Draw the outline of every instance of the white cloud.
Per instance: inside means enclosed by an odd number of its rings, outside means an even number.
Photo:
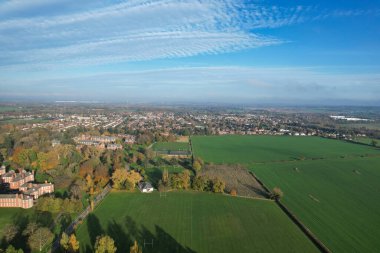
[[[1,18],[2,14],[9,14],[9,10],[17,8],[24,11],[35,6],[20,1],[0,5],[0,66],[5,67],[15,65],[27,65],[33,63],[36,69],[50,64],[67,66],[81,64],[101,64],[113,62],[139,61],[163,58],[183,57],[201,54],[210,54],[232,52],[244,49],[266,46],[283,43],[283,40],[255,34],[249,29],[263,27],[274,27],[291,24],[300,20],[302,8],[284,9],[279,8],[269,9],[246,4],[245,1],[211,0],[160,0],[156,1],[144,0],[132,0],[132,1],[103,5],[90,11],[79,10],[60,15],[54,12],[50,16],[48,11],[43,15],[32,15],[21,18],[17,17]],[[61,6],[65,9],[64,2],[55,1],[54,11]],[[38,5],[48,4],[50,2],[39,0]]]

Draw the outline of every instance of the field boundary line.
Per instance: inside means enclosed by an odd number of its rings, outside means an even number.
[[[263,198],[257,197],[248,196],[238,195],[234,196],[230,194],[226,193],[223,193],[222,195],[230,197],[235,197],[247,199],[257,200],[261,200],[265,201],[274,202],[274,201],[268,198],[261,197]]]
[[[331,253],[331,252],[327,246],[320,241],[311,231],[311,230],[306,227],[287,207],[282,203],[278,200],[275,201],[280,208],[280,209],[284,211],[284,212],[301,230],[313,243],[321,252],[326,253]]]
[[[310,239],[313,244],[323,253],[331,253],[331,252],[326,245],[325,245],[312,233],[310,229],[305,226],[285,205],[278,200],[274,200],[279,207],[290,219],[306,236],[306,237]],[[259,178],[252,172],[250,172],[253,177],[259,182],[266,191],[267,191],[269,195],[271,192]]]

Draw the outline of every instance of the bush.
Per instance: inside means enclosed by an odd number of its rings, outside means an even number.
[[[204,176],[197,175],[193,180],[192,187],[192,188],[197,191],[207,191],[208,189],[208,179]]]
[[[281,189],[277,187],[276,187],[274,188],[273,189],[271,195],[270,194],[271,199],[278,200],[283,197],[284,194],[283,193]]]
[[[212,191],[215,193],[223,193],[225,188],[225,182],[223,181],[219,178],[214,178],[216,179],[212,180]]]

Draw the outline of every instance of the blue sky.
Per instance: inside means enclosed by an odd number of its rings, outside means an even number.
[[[206,102],[266,104],[380,105],[380,2],[343,0],[327,1],[255,1],[229,0],[158,0],[102,1],[88,0],[74,1],[52,0],[16,0],[0,2],[0,101],[45,101],[66,100],[112,102]]]

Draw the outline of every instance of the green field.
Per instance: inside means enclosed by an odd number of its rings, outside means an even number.
[[[380,148],[380,140],[378,139],[366,137],[358,137],[356,138],[352,141],[356,142],[369,145],[372,145],[372,142],[373,140],[377,142],[377,146],[379,146]]]
[[[283,203],[295,213],[310,230],[334,252],[376,252],[380,247],[380,158],[350,158],[348,159],[334,159],[314,161],[304,161],[258,165],[254,165],[252,169],[260,179],[266,183],[269,188],[280,187],[284,193]]]
[[[21,109],[20,107],[12,106],[4,106],[0,105],[0,113],[7,112],[20,111]]]
[[[380,149],[368,146],[341,141],[314,137],[261,136],[219,136],[205,137],[192,137],[193,153],[208,162],[217,163],[236,163],[245,164],[271,189],[277,186],[281,188],[285,195],[282,201],[322,242],[334,252],[374,252],[380,248],[380,194]]]
[[[119,252],[128,252],[130,246],[135,238],[140,244],[153,241],[154,247],[146,246],[143,251],[144,253],[155,252],[195,252],[199,253],[210,252],[295,252],[319,252],[314,246],[304,235],[285,215],[274,202],[263,200],[256,200],[225,196],[216,194],[184,192],[169,192],[166,198],[160,197],[158,193],[149,194],[133,193],[122,193],[111,193],[77,230],[77,235],[81,245],[81,252],[93,252],[92,246],[97,236],[101,234],[107,234],[114,238]]]
[[[189,151],[189,144],[185,142],[158,142],[153,145],[153,150],[156,151]]]
[[[249,136],[227,135],[225,136],[195,136],[191,138],[194,155],[202,158],[205,162],[222,163],[235,163],[246,164],[258,162],[283,161],[304,159],[329,158],[344,156],[356,156],[372,154],[380,154],[380,149],[329,139],[317,137],[303,137],[281,136]]]

